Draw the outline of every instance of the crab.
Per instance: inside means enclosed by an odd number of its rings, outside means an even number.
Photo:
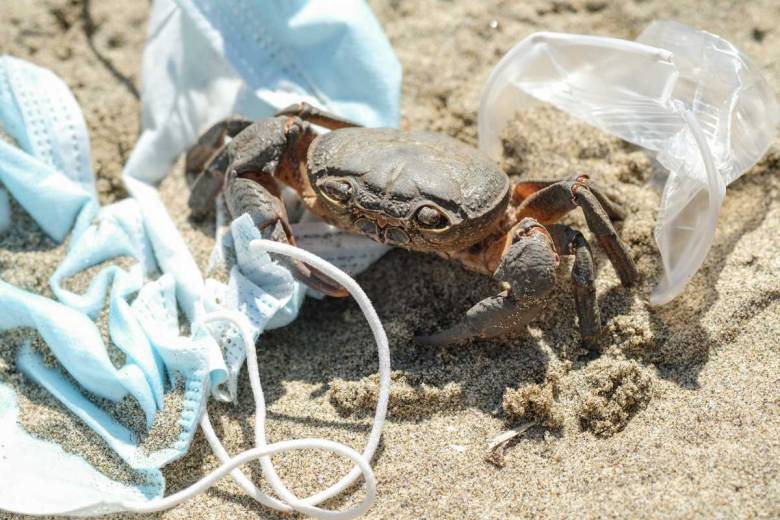
[[[499,291],[470,307],[462,321],[444,330],[415,338],[423,344],[450,344],[480,338],[495,338],[520,333],[542,311],[544,297],[553,289],[561,254],[573,256],[571,282],[582,343],[590,349],[599,338],[601,323],[596,297],[594,263],[590,247],[582,232],[557,222],[570,211],[581,207],[590,230],[606,253],[624,286],[630,286],[639,278],[635,263],[611,222],[625,217],[620,206],[585,175],[559,180],[523,180],[513,183],[493,162],[476,149],[449,136],[429,132],[379,128],[366,128],[302,102],[280,111],[274,117],[253,121],[238,117],[226,118],[205,132],[187,154],[185,170],[191,187],[189,205],[194,219],[201,219],[214,210],[216,197],[222,192],[231,219],[248,213],[264,237],[294,245],[295,241],[281,195],[283,185],[295,189],[308,209],[328,223],[390,245],[421,252],[433,253],[461,264],[466,269],[491,276],[499,281]],[[347,295],[340,285],[307,264],[290,263],[295,276],[311,287],[333,297]],[[317,134],[315,125],[331,131]]]

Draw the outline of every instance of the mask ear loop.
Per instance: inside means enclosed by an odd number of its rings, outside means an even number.
[[[241,466],[256,459],[288,451],[304,449],[324,449],[353,460],[365,478],[367,490],[365,497],[359,504],[352,508],[343,512],[326,510],[314,507],[306,507],[299,510],[316,518],[350,520],[363,514],[369,509],[375,499],[376,491],[376,480],[373,472],[367,460],[359,453],[345,445],[328,440],[312,438],[314,439],[301,439],[277,442],[264,447],[247,450],[232,458],[228,458],[222,465],[191,486],[170,496],[157,500],[146,502],[124,502],[120,504],[124,510],[135,513],[151,513],[163,511],[174,507],[206,491],[221,479]]]
[[[387,337],[378,315],[366,294],[355,280],[338,268],[314,254],[297,247],[269,240],[262,239],[253,241],[249,246],[252,251],[266,251],[291,257],[314,267],[339,283],[353,296],[367,320],[377,344],[380,376],[378,400],[373,425],[363,455],[367,460],[371,460],[379,443],[387,411],[390,387],[390,357]],[[361,471],[356,467],[340,480],[325,490],[302,500],[303,504],[314,505],[333,497],[347,489],[360,476]],[[291,504],[296,498],[284,485],[274,469],[270,459],[266,457],[259,460],[265,477],[273,489],[282,499]],[[256,445],[261,446],[265,445],[265,413],[256,419]]]
[[[127,510],[141,513],[165,510],[202,493],[223,477],[229,473],[248,495],[268,507],[282,511],[297,511],[317,518],[337,520],[348,520],[361,515],[372,505],[376,492],[376,480],[369,463],[378,445],[386,416],[390,384],[390,364],[388,340],[377,314],[361,287],[348,275],[320,257],[295,247],[266,240],[255,240],[250,245],[250,249],[268,251],[288,256],[308,263],[340,283],[355,299],[366,317],[378,347],[380,376],[379,395],[374,423],[364,452],[360,454],[348,446],[324,439],[303,439],[267,444],[265,436],[266,411],[257,362],[255,347],[247,318],[237,311],[226,311],[211,313],[198,320],[196,325],[216,321],[230,321],[239,329],[247,352],[248,373],[256,405],[255,448],[231,458],[215,434],[206,409],[200,424],[207,440],[223,465],[188,488],[168,497],[146,503],[123,503]],[[284,485],[272,465],[270,454],[305,448],[324,449],[351,459],[357,464],[348,474],[328,489],[304,499],[298,498]],[[319,503],[340,493],[362,475],[366,483],[366,495],[359,504],[345,511],[333,511],[314,507]],[[265,494],[237,468],[253,459],[259,459],[265,477],[273,489],[284,501],[278,500]]]

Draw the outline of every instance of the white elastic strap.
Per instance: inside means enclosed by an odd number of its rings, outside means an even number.
[[[254,343],[247,318],[241,313],[234,311],[215,312],[202,317],[198,322],[230,321],[239,329],[246,349],[248,373],[256,405],[255,448],[231,458],[216,435],[206,410],[200,424],[206,438],[222,465],[192,486],[166,498],[145,503],[124,503],[127,510],[140,513],[161,511],[179,504],[203,492],[228,473],[250,497],[271,508],[283,511],[297,511],[317,518],[337,520],[348,520],[363,514],[372,505],[376,491],[376,480],[369,463],[379,443],[386,415],[390,385],[390,366],[389,349],[386,334],[370,301],[358,284],[343,271],[317,256],[293,246],[265,240],[255,240],[250,245],[250,249],[267,251],[288,256],[306,262],[340,283],[355,299],[366,317],[378,347],[380,379],[379,394],[374,423],[364,453],[360,454],[348,446],[324,439],[304,439],[267,444],[265,436],[266,411]],[[300,499],[290,492],[276,473],[269,456],[276,453],[305,448],[323,449],[351,459],[357,464],[348,474],[328,489],[304,499]],[[314,507],[319,503],[342,492],[362,475],[366,483],[366,495],[359,504],[345,511],[333,511]],[[264,476],[282,501],[264,494],[237,467],[254,459],[260,459]]]
[[[388,405],[390,386],[390,361],[388,341],[380,320],[368,297],[354,279],[338,268],[314,254],[296,247],[268,240],[255,240],[249,246],[252,251],[266,251],[291,257],[316,268],[342,285],[355,299],[364,315],[372,331],[377,345],[380,377],[378,400],[373,424],[363,455],[367,460],[371,460],[380,440]],[[350,486],[357,479],[361,472],[358,468],[354,468],[351,472],[329,488],[302,501],[309,505],[318,504],[340,493]],[[286,501],[294,497],[280,480],[271,463],[267,457],[260,460],[264,475],[274,490]],[[265,443],[265,414],[258,417],[256,428],[256,442],[259,446]]]
[[[164,498],[147,502],[129,502],[121,503],[125,510],[136,513],[154,513],[172,508],[204,492],[215,484],[222,478],[240,466],[256,459],[287,451],[297,450],[310,448],[327,450],[350,459],[354,461],[366,479],[367,490],[366,495],[362,502],[352,509],[342,512],[333,512],[316,508],[309,508],[315,512],[304,511],[313,516],[321,518],[331,518],[352,519],[362,514],[369,508],[375,497],[376,481],[372,470],[366,459],[356,451],[342,444],[324,439],[299,439],[278,442],[259,448],[247,450],[234,457],[229,459],[219,467],[191,486],[179,492]],[[327,516],[316,514],[317,510],[334,516]]]

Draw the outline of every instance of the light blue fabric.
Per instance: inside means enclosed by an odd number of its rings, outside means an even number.
[[[40,384],[99,435],[139,476],[139,485],[129,488],[108,484],[90,468],[76,463],[82,474],[75,474],[72,457],[64,455],[36,462],[35,454],[52,451],[41,447],[41,441],[29,440],[16,425],[5,427],[0,448],[0,489],[16,488],[15,482],[39,480],[39,485],[21,490],[21,496],[0,493],[0,508],[32,513],[70,511],[49,509],[49,501],[81,507],[85,494],[61,495],[56,483],[75,478],[83,482],[102,482],[118,501],[119,497],[160,498],[166,488],[159,467],[186,453],[211,386],[223,382],[227,376],[216,341],[203,329],[190,338],[180,337],[173,279],[169,275],[144,285],[149,275],[157,270],[156,256],[147,239],[139,204],[132,198],[99,210],[96,199],[86,129],[81,111],[64,83],[49,71],[7,56],[0,59],[0,122],[20,147],[0,141],[0,181],[51,237],[62,241],[72,227],[68,254],[50,282],[60,302],[32,294],[0,281],[0,331],[24,326],[36,329],[69,376],[44,365],[41,356],[26,345],[20,347],[15,367],[30,380]],[[136,436],[91,402],[86,393],[114,401],[130,397],[138,402],[150,427],[174,378],[181,379],[186,391],[181,433],[175,444],[148,455],[140,451]],[[117,256],[135,257],[139,262],[127,272],[114,264],[100,271],[83,296],[62,289],[62,279]],[[109,327],[112,343],[126,354],[127,362],[117,369],[108,357],[106,346],[92,318],[100,312],[107,295],[109,302]],[[6,422],[17,413],[12,391],[3,385],[0,422]],[[167,324],[167,342],[161,341],[160,332],[143,328],[150,308],[158,307],[153,319]],[[129,298],[136,292],[138,296],[130,305]]]
[[[97,201],[86,126],[80,110],[66,85],[50,71],[8,56],[0,57],[0,124],[19,146],[0,141],[0,182],[53,240],[69,238],[68,253],[49,281],[58,302],[18,289],[0,280],[0,331],[25,326],[37,329],[68,375],[47,366],[29,344],[19,347],[17,370],[42,386],[100,436],[141,478],[137,487],[110,481],[79,459],[46,442],[31,438],[16,425],[17,405],[13,390],[0,382],[0,487],[14,493],[0,493],[0,508],[30,514],[92,514],[121,510],[120,502],[162,497],[166,485],[158,469],[187,452],[210,391],[221,400],[233,400],[245,352],[231,326],[197,324],[204,312],[225,309],[240,310],[250,317],[255,337],[268,328],[287,324],[295,318],[307,290],[266,255],[250,255],[249,242],[260,235],[249,218],[236,219],[220,244],[230,279],[227,285],[202,276],[152,184],[166,176],[175,158],[192,144],[204,127],[232,113],[261,118],[292,102],[304,99],[369,125],[396,126],[401,69],[372,13],[363,1],[326,2],[242,1],[230,4],[203,0],[155,0],[144,62],[143,131],[123,174],[131,198],[101,209]],[[185,400],[179,437],[170,445],[150,454],[141,452],[136,436],[89,400],[87,393],[114,401],[129,397],[140,403],[149,427],[173,384],[183,385]],[[68,291],[65,282],[70,276],[120,256],[136,259],[129,269],[112,264],[99,271],[83,295]],[[127,356],[124,366],[114,367],[94,321],[108,299],[110,341]],[[180,335],[179,307],[192,323],[190,336]]]
[[[237,0],[227,3],[216,3],[203,0],[197,0],[191,3],[179,2],[192,19],[205,18],[222,37],[226,57],[235,70],[239,71],[248,88],[268,92],[295,91],[302,96],[312,96],[335,112],[349,117],[367,126],[399,126],[398,91],[400,79],[400,65],[386,39],[376,37],[383,31],[363,0],[312,1],[306,0],[282,0],[266,1],[262,12],[255,8],[256,0]]]
[[[287,269],[271,261],[269,254],[253,255],[249,247],[251,241],[262,238],[260,232],[247,214],[231,222],[230,231],[220,240],[223,260],[217,267],[231,274],[228,283],[224,284],[213,279],[207,280],[203,301],[205,312],[212,312],[227,309],[240,311],[248,317],[255,341],[264,330],[280,327],[288,324],[295,319],[306,295],[306,287],[294,279]],[[237,395],[238,376],[246,357],[245,349],[238,330],[232,326],[216,323],[209,326],[221,345],[228,375],[224,385],[218,385],[212,390],[216,398],[226,401],[233,401]]]
[[[366,126],[397,127],[400,119],[401,66],[365,0],[281,0],[220,2],[205,0],[154,0],[150,23],[150,35],[144,52],[143,77],[155,80],[143,82],[143,131],[125,169],[128,176],[154,183],[166,176],[172,163],[208,126],[229,115],[239,114],[252,119],[270,116],[279,109],[302,100],[323,107]]]
[[[0,154],[1,160],[0,179],[10,193],[38,223],[53,240],[62,241],[83,209],[86,209],[84,218],[95,211],[97,206],[86,126],[75,99],[65,84],[50,71],[8,56],[1,56],[0,61],[0,121],[4,130],[17,142],[18,148],[0,139]],[[45,89],[46,95],[42,97],[40,89]]]
[[[65,452],[59,445],[38,439],[25,433],[17,423],[19,412],[17,398],[11,387],[0,384],[0,445],[2,452],[0,463],[0,508],[8,511],[34,513],[44,515],[70,515],[80,511],[95,514],[113,511],[117,508],[100,506],[103,502],[143,501],[162,492],[159,488],[155,489],[155,479],[151,478],[138,487],[132,487],[112,480],[95,470],[81,457]]]
[[[129,365],[120,370],[115,369],[108,357],[105,346],[95,325],[86,315],[52,300],[22,291],[0,280],[0,307],[3,311],[0,315],[0,331],[20,327],[31,327],[39,331],[43,339],[66,370],[87,390],[100,397],[116,401],[131,393],[152,416],[155,410],[154,398],[144,377],[138,371],[137,366]]]

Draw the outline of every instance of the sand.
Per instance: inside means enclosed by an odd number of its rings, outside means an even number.
[[[494,282],[432,256],[394,250],[358,279],[376,306],[390,338],[395,381],[389,418],[375,465],[380,491],[368,518],[643,517],[780,517],[780,259],[780,139],[758,165],[729,188],[712,251],[684,294],[666,307],[652,308],[646,303],[660,269],[651,236],[658,202],[659,170],[641,151],[580,124],[555,111],[542,108],[519,116],[504,134],[504,169],[513,176],[559,177],[573,172],[588,173],[629,210],[619,227],[644,280],[634,289],[623,289],[603,253],[594,246],[599,302],[605,332],[594,353],[580,348],[568,278],[569,260],[562,261],[558,286],[525,337],[458,347],[421,348],[411,338],[453,323],[471,304],[497,290]],[[404,67],[402,127],[441,131],[474,144],[480,90],[492,66],[516,41],[536,30],[556,30],[634,38],[652,19],[671,18],[721,34],[752,56],[777,92],[780,88],[780,6],[773,0],[746,3],[669,0],[483,2],[371,0]],[[11,0],[0,25],[0,49],[53,69],[66,80],[81,104],[90,130],[101,201],[108,203],[124,196],[118,176],[139,131],[139,71],[148,7],[145,2],[123,5],[57,0],[34,2]],[[377,370],[372,338],[356,305],[348,300],[309,300],[295,324],[263,335],[257,349],[269,413],[268,440],[321,436],[361,449],[370,426]],[[0,276],[14,284],[49,296],[47,281],[64,254],[15,203],[11,228],[0,236]],[[227,478],[210,491],[160,516],[165,519],[278,517],[249,499]],[[348,470],[347,462],[307,450],[274,458],[281,475],[298,494],[317,492]],[[241,377],[238,404],[209,404],[213,425],[231,454],[252,446],[254,405],[245,374]],[[214,225],[189,222],[181,162],[161,187],[161,194],[202,269],[213,244]],[[43,394],[34,403],[36,414],[80,434],[83,440],[69,447],[110,473],[113,469],[100,443]],[[163,469],[171,492],[179,491],[218,465],[200,432],[187,456]],[[499,461],[486,462],[489,441],[510,428],[526,429],[503,448]],[[359,485],[354,492],[326,504],[344,508],[361,498]],[[160,419],[154,432],[159,440],[176,426]],[[584,230],[584,217],[573,213],[565,222]],[[20,379],[0,355],[0,373]],[[247,474],[261,484],[260,467],[251,464]]]

